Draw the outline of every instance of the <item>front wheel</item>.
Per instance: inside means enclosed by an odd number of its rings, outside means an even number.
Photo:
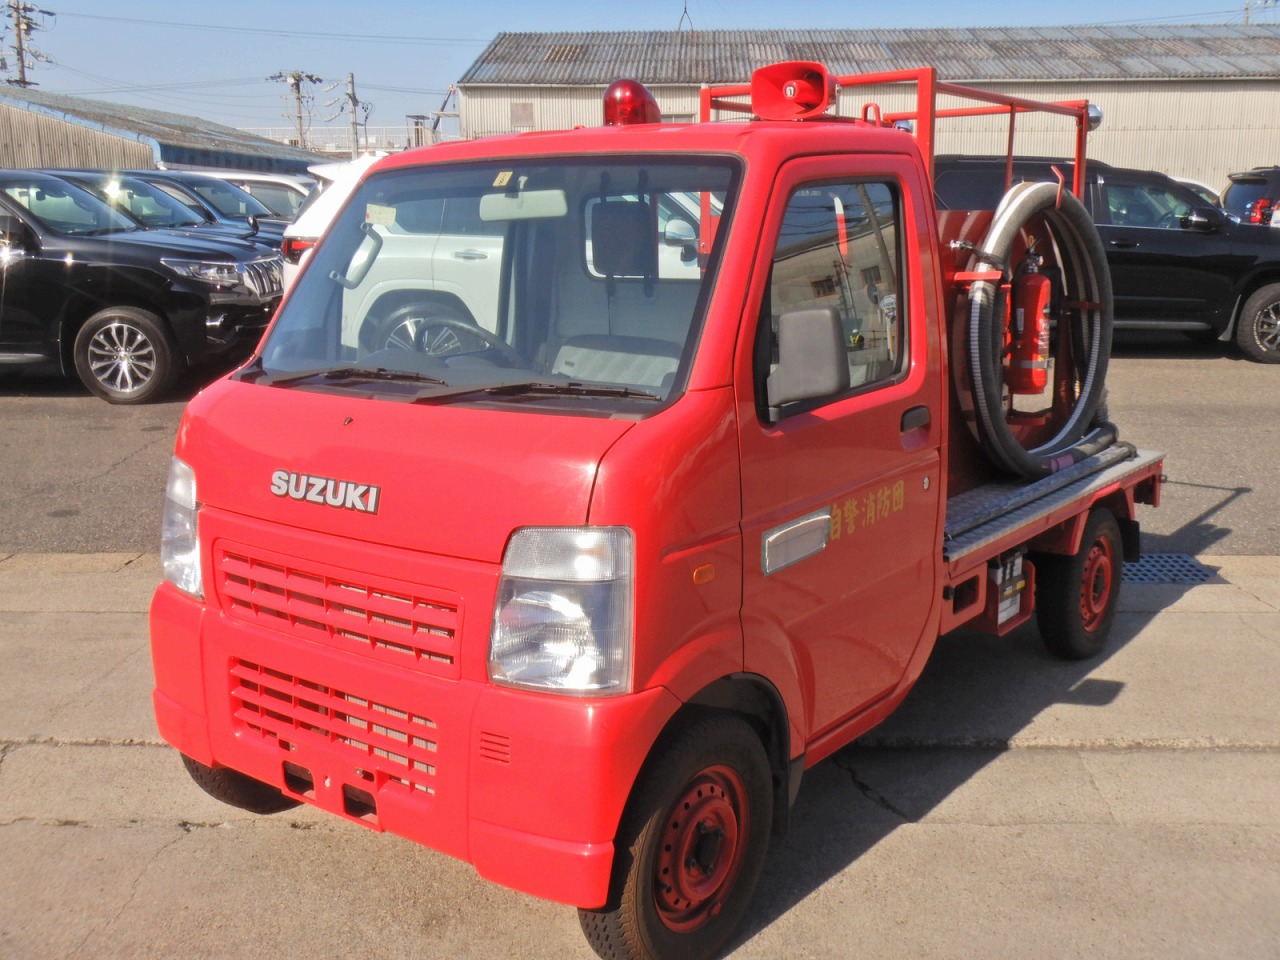
[[[1251,360],[1266,363],[1280,363],[1280,283],[1273,283],[1262,287],[1249,297],[1241,311],[1236,327],[1235,338],[1240,349]]]
[[[97,396],[115,404],[138,404],[157,399],[167,391],[180,372],[171,339],[161,319],[149,311],[132,307],[115,307],[99,311],[85,322],[76,335],[73,348],[75,368],[83,384]]]
[[[717,955],[742,923],[763,867],[771,827],[773,797],[769,764],[759,737],[742,719],[730,716],[708,716],[692,724],[658,746],[646,764],[626,811],[618,837],[608,903],[599,910],[579,909],[581,928],[598,955],[609,960],[701,960]]]
[[[1036,590],[1037,621],[1042,638],[1049,652],[1062,659],[1079,660],[1097,655],[1105,646],[1116,611],[1122,573],[1123,555],[1119,527],[1113,515],[1104,508],[1097,508],[1089,515],[1079,551],[1071,556],[1042,555],[1036,558],[1037,585]]]

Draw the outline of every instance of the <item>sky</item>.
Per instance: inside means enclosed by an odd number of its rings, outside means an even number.
[[[294,104],[288,82],[268,78],[298,72],[321,79],[302,88],[311,94],[307,125],[350,127],[350,106],[345,95],[348,73],[354,76],[359,118],[372,126],[402,127],[409,114],[428,114],[441,108],[447,91],[497,33],[610,30],[911,28],[1106,24],[1244,23],[1246,0],[1086,0],[1048,5],[990,0],[977,4],[912,0],[890,3],[849,0],[780,4],[775,0],[551,0],[472,0],[450,3],[398,0],[148,0],[24,0],[50,15],[36,15],[37,29],[29,41],[44,59],[26,73],[37,89],[174,112],[243,128],[290,128],[294,123]],[[1280,23],[1278,0],[1248,0],[1250,23]],[[12,27],[6,16],[2,38],[9,78],[15,77]]]

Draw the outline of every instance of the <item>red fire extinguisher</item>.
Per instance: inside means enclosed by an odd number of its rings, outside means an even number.
[[[1005,383],[1013,394],[1040,394],[1048,383],[1051,281],[1038,269],[1038,258],[1029,258],[1023,270],[1019,271],[1013,282],[1009,348],[1006,355]]]

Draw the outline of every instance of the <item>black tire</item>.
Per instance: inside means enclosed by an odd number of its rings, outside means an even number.
[[[112,307],[100,311],[89,318],[77,332],[73,347],[74,364],[79,378],[92,393],[114,404],[141,404],[159,399],[171,388],[180,371],[171,337],[162,320],[151,312],[136,307]]]
[[[300,802],[284,795],[280,790],[232,769],[209,767],[185,755],[181,755],[183,763],[193,781],[212,797],[224,803],[253,813],[264,814],[280,812],[298,806]]]
[[[1280,283],[1272,283],[1260,288],[1252,294],[1244,304],[1237,322],[1235,337],[1238,347],[1251,360],[1263,363],[1280,363]]]
[[[763,867],[771,828],[773,799],[770,768],[760,739],[742,719],[727,715],[711,715],[698,720],[660,743],[647,761],[624,814],[617,841],[608,903],[600,909],[579,909],[580,926],[597,955],[608,960],[703,960],[717,955],[742,924]]]
[[[1050,653],[1062,659],[1079,660],[1097,656],[1105,647],[1116,612],[1123,567],[1123,551],[1119,526],[1110,511],[1098,507],[1088,518],[1079,551],[1073,556],[1039,555],[1035,558],[1037,621],[1042,639]]]

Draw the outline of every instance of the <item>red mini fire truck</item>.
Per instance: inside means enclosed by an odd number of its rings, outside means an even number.
[[[150,608],[157,722],[201,787],[229,803],[266,812],[302,801],[469,861],[484,878],[579,908],[586,937],[603,957],[691,958],[715,955],[739,925],[806,770],[875,725],[903,701],[940,634],[966,624],[1005,634],[1034,616],[1051,652],[1080,659],[1101,651],[1114,616],[1123,557],[1137,553],[1136,503],[1158,503],[1162,457],[1121,443],[1104,407],[1111,296],[1105,259],[1089,218],[1066,184],[1015,184],[996,211],[936,211],[930,182],[936,124],[948,116],[1009,123],[1033,111],[1074,122],[1075,177],[1083,177],[1088,104],[1031,102],[940,83],[930,71],[834,78],[816,63],[764,67],[748,85],[703,90],[703,120],[738,113],[744,121],[665,125],[645,88],[625,81],[609,89],[604,127],[446,144],[383,159],[372,168],[316,249],[251,362],[191,401],[179,432],[167,490],[162,583]],[[860,87],[893,94],[906,85],[915,109],[835,117],[832,107]]]

